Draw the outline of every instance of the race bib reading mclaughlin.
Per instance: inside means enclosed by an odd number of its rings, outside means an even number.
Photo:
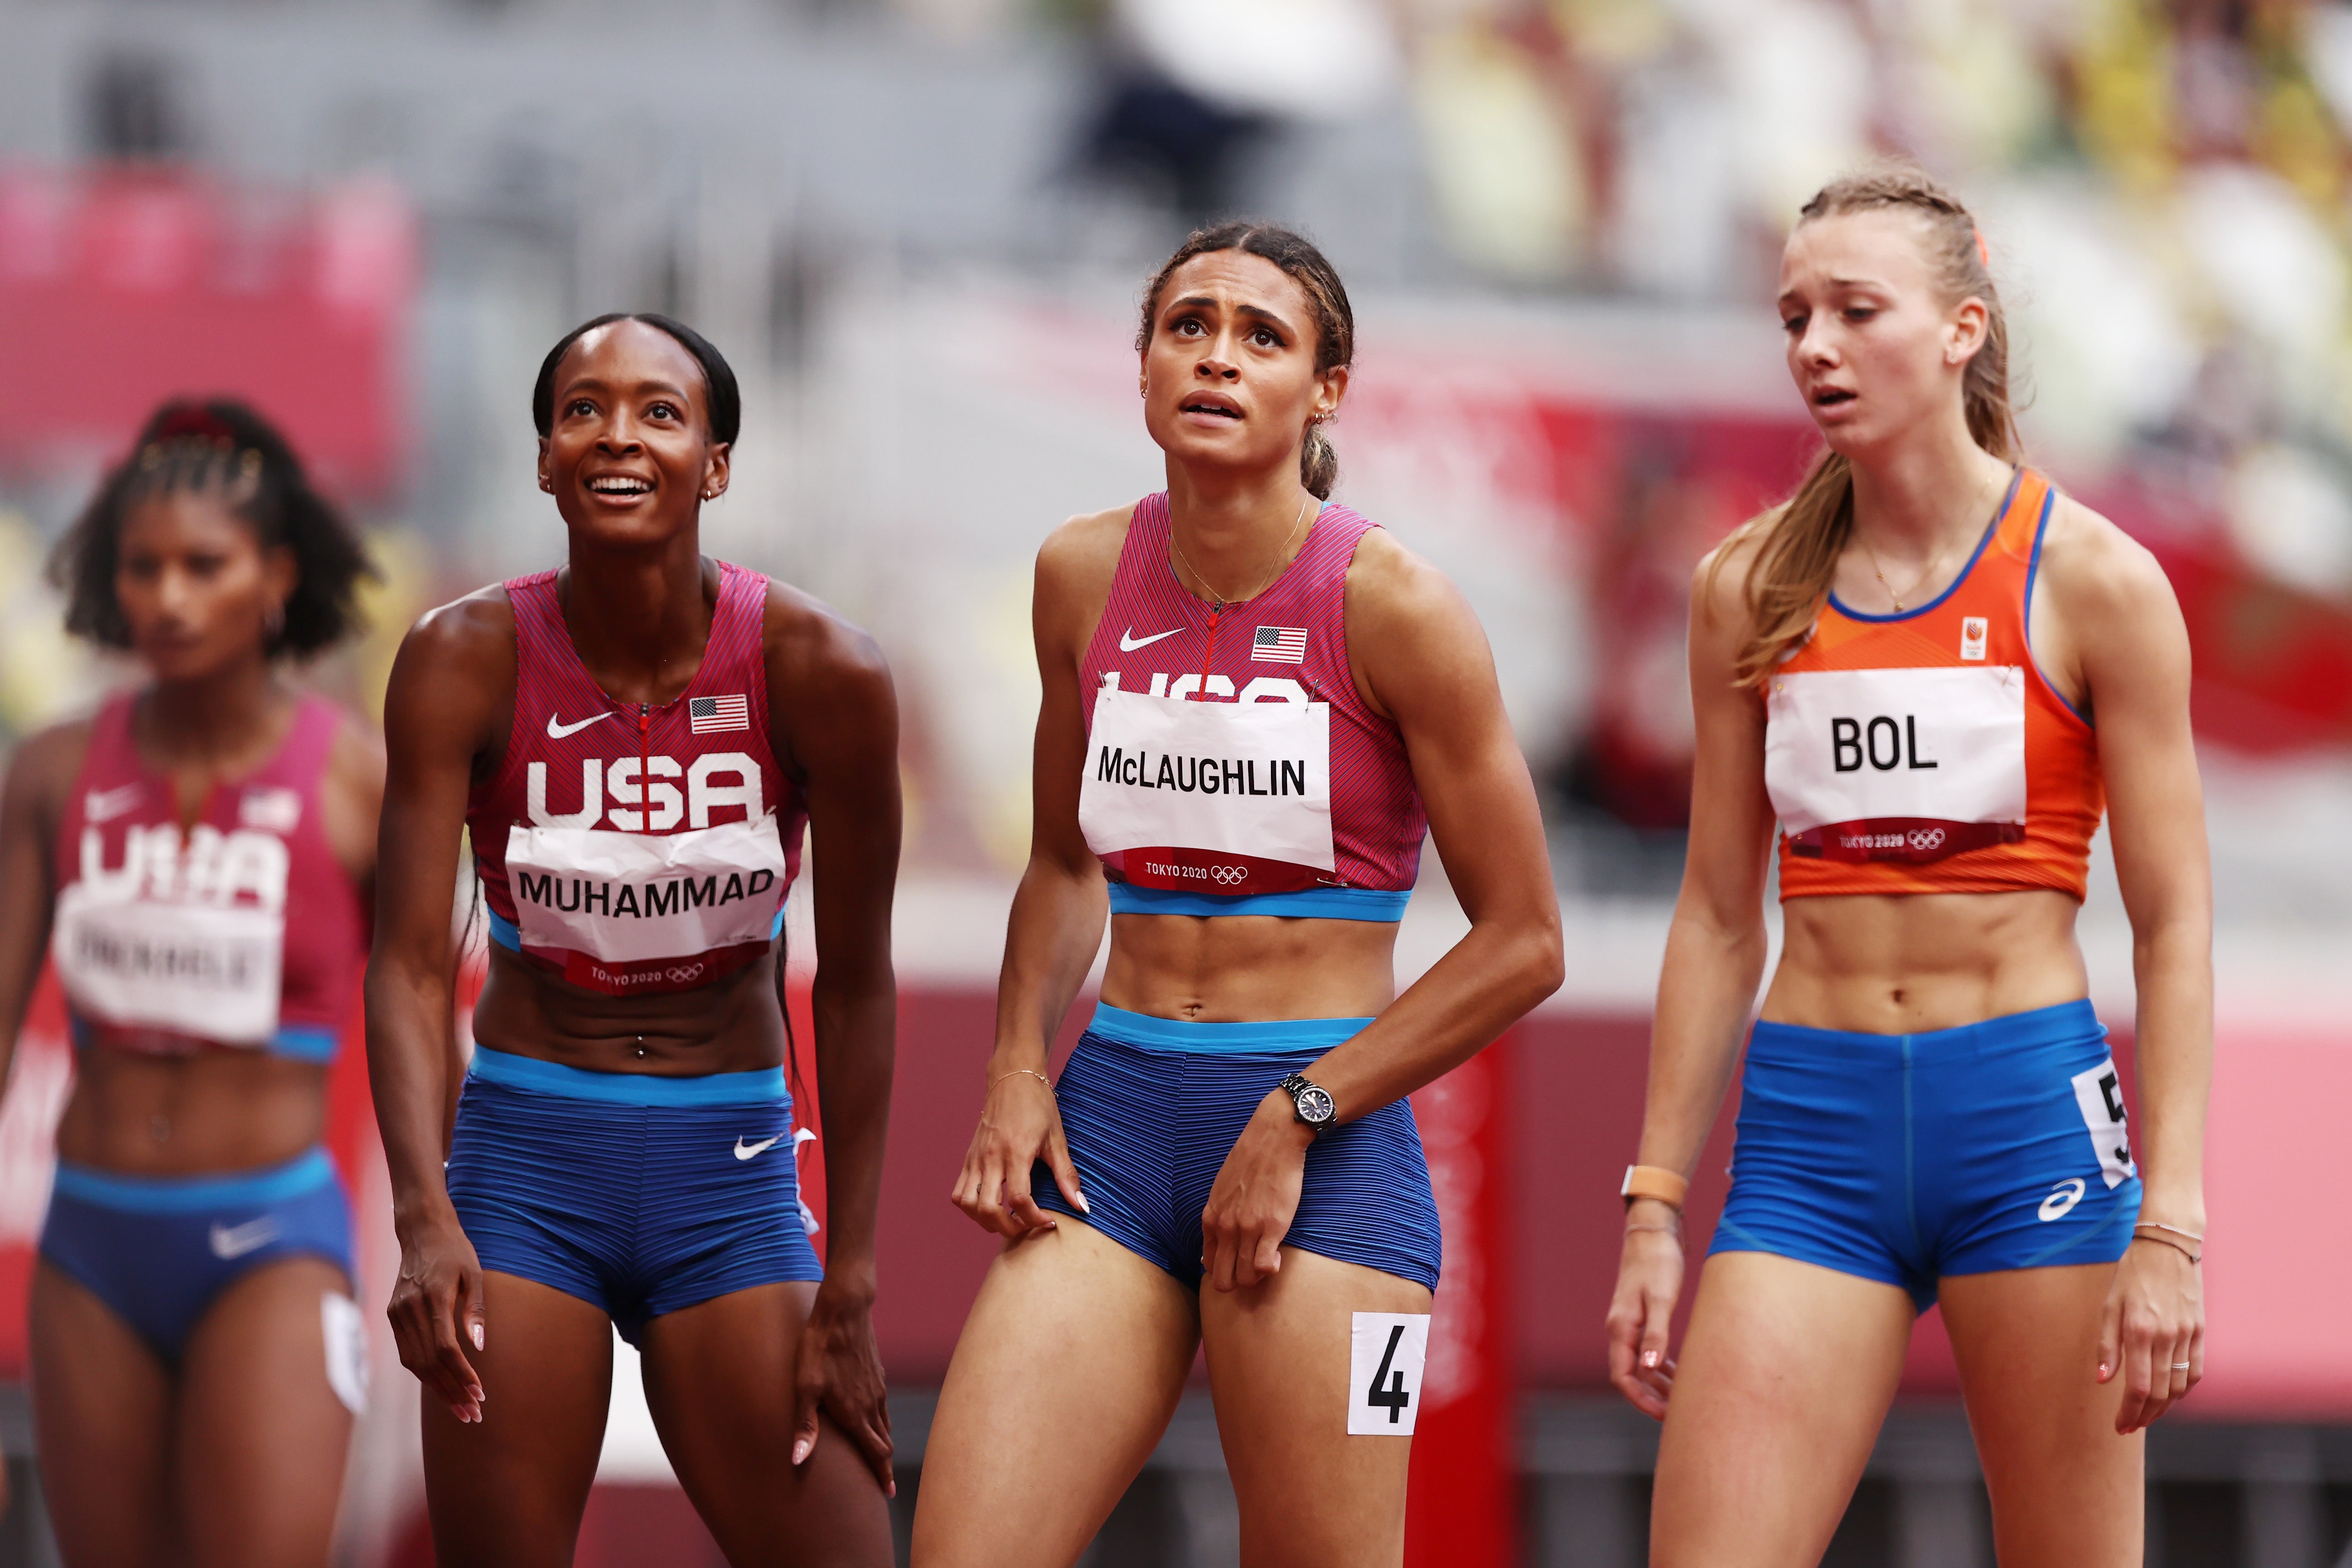
[[[1080,826],[1090,849],[1139,885],[1231,894],[1297,891],[1331,883],[1336,864],[1331,822],[1329,768],[1330,706],[1313,701],[1190,701],[1107,688],[1097,692],[1079,804]]]

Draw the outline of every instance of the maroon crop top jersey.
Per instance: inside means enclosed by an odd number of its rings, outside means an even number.
[[[131,731],[134,695],[116,696],[99,712],[58,838],[51,956],[68,1001],[78,1043],[170,1053],[208,1043],[251,1048],[321,1064],[332,1061],[353,1005],[367,938],[359,891],[334,855],[320,820],[320,789],[343,715],[317,695],[300,698],[284,743],[260,768],[215,789],[184,832],[178,821],[173,781],[141,760]]]
[[[1345,580],[1361,538],[1377,526],[1342,505],[1323,505],[1290,566],[1255,599],[1214,611],[1182,587],[1171,563],[1171,518],[1164,492],[1134,507],[1107,603],[1081,664],[1089,738],[1080,799],[1080,828],[1109,875],[1114,913],[1280,915],[1391,921],[1401,918],[1415,881],[1427,821],[1400,729],[1363,703],[1349,669]]]
[[[512,728],[499,769],[470,792],[467,820],[494,940],[583,988],[614,995],[694,989],[766,955],[782,922],[783,899],[797,872],[806,807],[797,788],[777,765],[769,730],[764,640],[765,576],[720,562],[720,586],[702,663],[683,694],[660,706],[619,703],[607,695],[581,664],[564,620],[553,570],[506,581],[519,647]]]

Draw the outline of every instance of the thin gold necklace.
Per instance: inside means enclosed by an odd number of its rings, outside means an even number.
[[[1190,562],[1182,550],[1171,517],[1171,544],[1178,560],[1212,598],[1211,615],[1215,618],[1230,603],[1246,601],[1263,592],[1286,567],[1291,549],[1304,528],[1308,505],[1316,499],[1310,491],[1303,500],[1299,515],[1293,530],[1276,555],[1274,566],[1250,593],[1228,599],[1218,594],[1201,571]]]
[[[1932,580],[1952,545],[1948,538],[1938,549],[1920,575],[1908,589],[1898,593],[1888,581],[1875,551],[1866,538],[1858,538],[1873,566],[1874,573],[1880,584],[1887,592],[1896,613],[1906,612],[1905,600],[1915,594]],[[1980,510],[1981,495],[1979,491],[1979,504],[1971,508],[1972,513]]]

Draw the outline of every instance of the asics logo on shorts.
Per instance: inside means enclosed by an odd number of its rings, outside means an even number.
[[[1941,847],[1947,837],[1945,830],[1938,828],[1912,830],[1908,835],[1909,845],[1914,851],[1924,852]]]
[[[2040,1206],[2037,1216],[2043,1222],[2055,1221],[2068,1213],[2081,1201],[2087,1188],[2087,1183],[2082,1178],[2072,1178],[2058,1184]]]
[[[1220,883],[1225,885],[1237,885],[1246,880],[1248,873],[1246,868],[1235,865],[1218,865],[1211,868],[1211,876]]]
[[[749,1161],[768,1150],[780,1141],[782,1135],[778,1134],[749,1145],[740,1134],[733,1150],[734,1157],[740,1161]]]

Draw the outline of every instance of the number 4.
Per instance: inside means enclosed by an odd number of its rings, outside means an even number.
[[[1366,1394],[1366,1406],[1374,1408],[1387,1408],[1389,1424],[1395,1425],[1411,1404],[1412,1396],[1404,1390],[1404,1374],[1401,1370],[1391,1374],[1391,1365],[1405,1328],[1402,1323],[1391,1326],[1385,1349]]]

